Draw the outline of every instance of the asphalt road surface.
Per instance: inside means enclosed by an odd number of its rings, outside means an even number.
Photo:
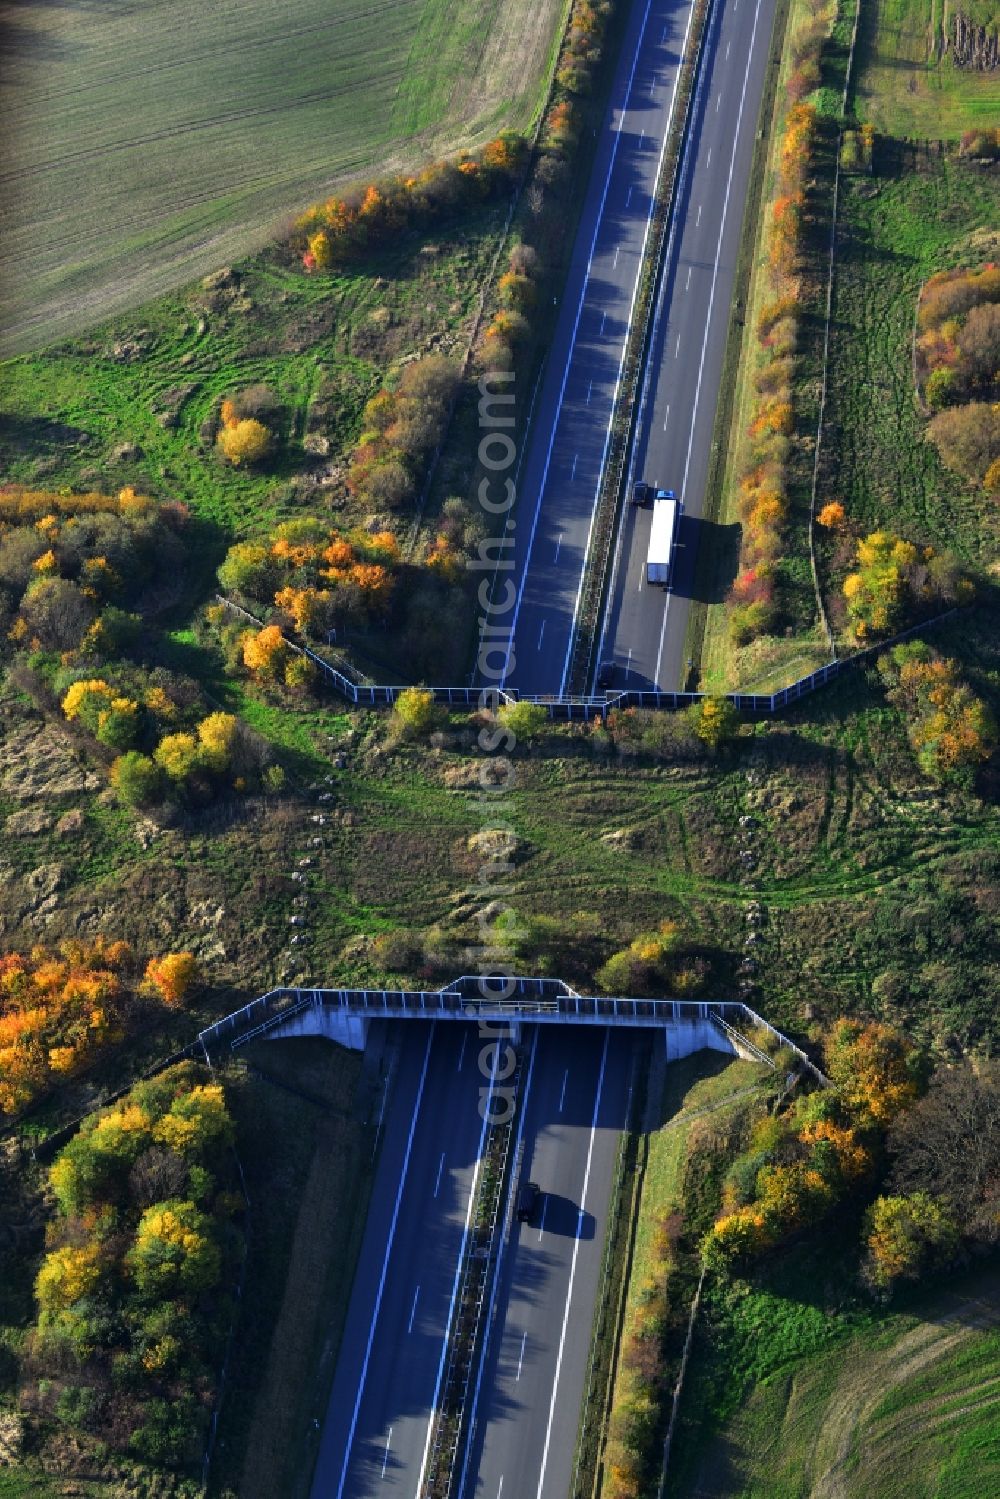
[[[537,1182],[542,1194],[533,1222],[513,1226],[497,1276],[495,1316],[485,1361],[461,1499],[565,1499],[570,1492],[581,1409],[586,1392],[593,1316],[600,1283],[607,1220],[621,1133],[626,1121],[634,1032],[580,1027],[540,1027],[532,1079],[524,1115],[524,1153],[520,1179]]]
[[[479,1108],[478,1044],[474,1025],[429,1025],[414,1021],[401,1024],[399,1066],[383,1126],[383,1144],[312,1486],[312,1499],[365,1499],[368,1495],[414,1499],[427,1453],[431,1417],[443,1368],[444,1347],[470,1200],[477,1174],[483,1131]]]
[[[513,522],[518,589],[512,620],[513,639],[504,680],[527,694],[565,691],[586,556],[652,207],[652,194],[674,110],[678,68],[691,21],[691,0],[635,0],[596,160],[518,487],[520,498]],[[645,558],[649,514],[627,515],[609,613],[605,657],[620,663],[619,684],[677,686],[682,668],[683,643],[733,281],[775,0],[716,0],[689,137],[686,175],[678,206],[650,368],[650,388],[637,449],[641,476],[679,492],[686,506],[672,596],[638,583],[638,561]]]
[[[504,1247],[492,1299],[492,1332],[475,1381],[475,1425],[463,1456],[462,1496],[564,1499],[570,1484],[620,1131],[625,1123],[633,1035],[627,1031],[552,1026],[525,1035],[531,1050],[517,1137],[523,1152],[522,1180],[536,1180],[543,1193],[534,1224],[514,1225]],[[312,1499],[415,1498],[426,1462],[431,1419],[442,1376],[447,1328],[481,1144],[479,1041],[474,1025],[401,1025],[401,1057],[384,1124],[384,1140],[312,1487]]]
[[[678,688],[686,685],[685,634],[695,587],[695,562],[699,546],[717,547],[736,560],[737,538],[703,519],[719,386],[729,327],[736,263],[743,227],[745,205],[776,0],[727,0],[715,10],[689,142],[686,173],[666,265],[633,460],[633,475],[675,490],[683,504],[671,589],[646,584],[644,574],[652,511],[629,506],[622,518],[601,659],[615,661],[615,686]]]

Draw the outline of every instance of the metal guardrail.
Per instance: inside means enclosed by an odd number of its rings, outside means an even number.
[[[452,1322],[448,1329],[449,1354],[426,1478],[418,1499],[450,1499],[455,1482],[458,1459],[467,1436],[468,1400],[476,1352],[483,1332],[483,1318],[497,1267],[497,1254],[509,1204],[508,1181],[517,1179],[509,1173],[513,1132],[514,1110],[501,1122],[491,1126],[473,1215],[474,1225],[467,1241],[461,1275],[461,1286]],[[519,1095],[523,1073],[523,1060],[519,1051],[511,1084]]]
[[[683,193],[689,168],[690,120],[702,88],[705,40],[715,19],[715,0],[696,0],[686,52],[681,59],[676,99],[683,97],[683,114],[671,121],[654,193],[654,230],[640,274],[638,298],[642,310],[630,333],[625,368],[611,426],[611,440],[597,500],[598,516],[594,529],[600,556],[593,549],[585,562],[580,611],[572,647],[569,682],[586,686],[594,673],[609,580],[609,572],[631,467],[635,438],[645,399],[647,371],[656,330],[664,273],[672,253],[677,222],[675,208]]]
[[[752,1042],[740,1031],[725,1020],[722,1016],[712,1015],[711,1020],[731,1041],[736,1048],[742,1047],[750,1053],[751,1057],[775,1070],[777,1066],[770,1056]]]

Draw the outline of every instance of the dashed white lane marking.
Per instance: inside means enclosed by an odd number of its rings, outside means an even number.
[[[561,530],[557,539],[553,561],[554,563],[558,561],[563,536],[563,532]]]
[[[522,1340],[518,1362],[516,1377],[516,1381],[519,1381],[521,1373],[526,1342],[527,1333],[525,1331],[522,1336]]]
[[[678,357],[679,353],[680,339],[680,335],[678,335],[676,344],[675,349],[675,359]]]
[[[631,672],[631,665],[633,652],[633,648],[630,648],[628,655],[626,667],[626,677],[630,676]]]
[[[543,1195],[543,1204],[538,1233],[538,1241],[542,1239],[547,1211],[548,1201],[548,1194]]]
[[[601,320],[600,330],[600,335],[603,335],[605,325],[606,317],[606,311],[602,311]]]
[[[422,1493],[427,1470],[438,1402],[445,1370],[445,1364],[453,1329],[462,1268],[470,1235],[473,1214],[484,1154],[486,1136],[492,1112],[489,1102],[482,1109],[482,1122],[471,1180],[468,1187],[468,1200],[456,1264],[434,1387],[429,1403],[430,1412],[422,1457],[416,1485],[416,1493]],[[496,1085],[497,1067],[495,1058],[489,1077],[490,1093],[483,1097],[491,1101]]]
[[[701,216],[702,218],[702,205],[699,205],[697,213],[696,222],[696,227],[700,226]]]
[[[563,1109],[567,1084],[568,1078],[568,1067],[564,1073],[558,1108],[560,1113],[561,1113]]]
[[[626,209],[630,206],[632,194],[634,189],[633,186],[630,186],[628,192],[626,200]]]
[[[514,640],[536,532],[563,405],[580,322],[586,300],[595,255],[622,134],[626,112],[624,106],[618,112],[609,162],[589,251],[586,272],[577,304],[566,362],[563,369],[553,424],[549,436],[541,479],[536,490],[536,500],[529,530],[527,553],[522,572],[510,628],[510,639],[500,685],[505,681],[510,669],[511,648]],[[647,0],[625,92],[626,103],[630,94],[638,67],[653,0]],[[581,573],[567,650],[571,650],[575,631],[583,578]],[[628,318],[627,329],[631,327],[639,283],[637,276]],[[652,215],[652,202],[640,254],[640,262],[645,252]],[[674,83],[667,127],[672,121],[678,89]],[[686,51],[693,12],[692,7],[681,53]],[[603,472],[611,426],[610,421],[600,468]],[[621,369],[612,396],[616,402],[621,380]],[[597,496],[589,531],[593,532]],[[586,553],[589,553],[590,537],[588,533]],[[563,681],[569,668],[567,663],[563,673]]]
[[[640,137],[639,148],[642,149],[644,145],[645,135],[645,130],[643,129]]]
[[[594,1105],[583,1185],[578,1213],[577,1232],[575,1237],[558,1351],[536,1497],[540,1499],[544,1492],[545,1477],[550,1446],[568,1323],[571,1309],[574,1283],[592,1165],[593,1152],[607,1063],[610,1028],[606,1028],[599,1075]]]
[[[706,166],[710,166],[712,154],[712,148],[710,147],[708,151],[706,162]]]
[[[400,1204],[404,1189],[427,1074],[435,1028],[433,1023],[429,1031],[418,1088],[411,1119],[398,1187],[389,1229],[385,1253],[359,1381],[336,1495],[336,1499],[342,1499],[361,1403],[363,1396],[374,1338],[399,1214]]]
[[[586,401],[589,405],[591,398],[593,386],[593,380],[590,380],[588,387],[588,391]]]
[[[683,502],[690,465],[704,371],[709,332],[711,328],[715,296],[741,129],[756,38],[760,16],[761,0],[757,0],[754,19],[747,54],[747,60],[736,123],[732,136],[733,146],[728,174],[705,326],[684,468],[681,484],[680,497]],[[671,595],[668,593],[665,600],[654,679],[659,682]]]
[[[670,410],[670,406],[668,403],[665,410],[664,422],[663,425],[663,430],[666,431],[669,418]]]
[[[731,48],[731,42],[729,42],[726,47],[726,51],[725,55],[728,60]]]
[[[468,1028],[465,1029],[456,1070],[460,1071],[462,1067],[468,1040]]]
[[[390,1427],[387,1439],[381,1472],[381,1477],[384,1479],[386,1471],[391,1440],[392,1431],[393,1427]]]
[[[442,1151],[439,1163],[433,1194],[434,1198],[437,1197],[441,1181],[445,1157],[445,1153]]]
[[[688,267],[686,282],[685,285],[685,290],[689,289],[690,285],[691,278],[692,272],[692,267]]]
[[[571,473],[571,480],[574,479],[578,461],[578,453],[574,455]]]
[[[412,1330],[414,1319],[420,1289],[419,1284],[415,1291],[407,1329],[408,1335]]]
[[[613,264],[613,268],[616,268],[618,263],[620,251],[620,245],[617,245],[615,251]]]
[[[718,112],[720,108],[721,104],[721,91],[717,98],[716,112]]]
[[[538,638],[538,643],[537,648],[540,650],[544,633],[546,621],[547,620],[543,619],[541,625]]]

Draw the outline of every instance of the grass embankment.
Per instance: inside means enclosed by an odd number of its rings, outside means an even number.
[[[849,1303],[850,1290],[835,1286],[828,1264],[820,1265],[814,1250],[813,1260],[775,1273],[767,1284],[738,1284],[727,1297],[710,1300],[685,1397],[685,1415],[667,1494],[712,1499],[739,1495],[762,1499],[925,1499],[980,1499],[1000,1485],[1000,1459],[995,1438],[1000,1407],[1000,1283],[996,1269],[963,1276],[945,1291],[923,1296],[891,1314]]]
[[[184,0],[162,0],[141,10],[23,5],[8,29],[2,121],[9,146],[3,321],[5,351],[42,346],[256,249],[271,235],[276,221],[346,179],[480,143],[502,128],[527,128],[539,107],[564,0],[414,0],[372,7],[353,0],[299,0],[277,9],[266,0],[249,0],[237,13]]]
[[[759,400],[753,381],[762,357],[756,333],[760,311],[775,295],[769,264],[766,227],[779,178],[784,123],[789,107],[787,85],[794,69],[788,42],[805,28],[813,11],[807,0],[792,0],[788,7],[778,7],[772,46],[772,68],[776,74],[764,98],[759,128],[765,132],[757,147],[735,295],[745,305],[741,334],[731,329],[717,419],[718,459],[710,480],[709,515],[720,525],[731,526],[739,524],[738,485],[746,460],[748,427]],[[766,637],[738,653],[732,642],[727,607],[721,604],[695,606],[691,612],[688,652],[699,660],[701,688],[708,691],[742,690],[768,692],[806,675],[830,657],[818,623],[801,621],[794,638]],[[733,558],[706,554],[697,559],[700,573],[714,597],[732,580]],[[799,539],[805,535],[797,504],[787,522],[788,552],[800,552]],[[805,384],[805,350],[800,347],[797,388]],[[803,327],[807,342],[813,340],[815,329]]]
[[[685,1213],[685,1170],[691,1148],[691,1130],[696,1120],[737,1107],[739,1101],[775,1074],[760,1064],[728,1059],[721,1053],[701,1052],[661,1069],[654,1066],[651,1081],[659,1084],[660,1097],[651,1101],[647,1116],[654,1121],[645,1142],[645,1159],[622,1327],[622,1348],[628,1348],[643,1320],[650,1287],[657,1285],[664,1272],[658,1248],[664,1222],[672,1215]],[[684,1321],[690,1296],[690,1266],[672,1268],[667,1283],[668,1316],[672,1325]],[[612,1398],[612,1410],[624,1410],[635,1400],[639,1389],[635,1367],[623,1361],[617,1368]],[[614,1494],[616,1487],[606,1468],[602,1471],[598,1495]],[[667,1415],[665,1400],[660,1417]]]
[[[899,142],[878,142],[875,179],[849,176],[841,179],[841,247],[835,274],[829,369],[829,388],[821,490],[823,500],[841,498],[849,518],[865,533],[885,524],[901,535],[954,551],[973,572],[987,569],[996,558],[998,540],[995,507],[979,486],[971,486],[942,465],[934,446],[924,438],[926,424],[916,406],[912,358],[914,315],[921,284],[934,271],[993,259],[1000,237],[988,227],[1000,223],[1000,182],[996,175],[944,154],[914,150]]]
[[[922,281],[937,269],[992,259],[995,243],[985,226],[997,223],[1000,189],[994,175],[958,159],[949,148],[919,148],[879,135],[871,174],[842,172],[828,374],[828,395],[816,508],[836,499],[843,502],[849,524],[861,533],[886,526],[919,543],[952,549],[974,573],[990,566],[996,556],[996,525],[987,500],[944,468],[925,436],[914,393],[911,343],[916,302]],[[818,624],[804,611],[786,638],[766,637],[749,649],[736,654],[728,638],[724,608],[706,610],[701,671],[705,685],[770,690],[806,673],[829,656]],[[722,520],[734,518],[738,458],[750,412],[756,356],[755,328],[766,281],[757,251],[729,428],[729,460],[719,499]],[[821,374],[819,317],[806,321],[795,395],[804,413],[814,408]],[[840,592],[844,555],[831,576],[834,547],[821,531],[818,535],[820,583],[835,632],[850,649]],[[863,15],[849,109],[858,121],[872,119],[876,91]],[[808,575],[808,521],[800,506],[794,506],[788,541],[793,567]],[[975,96],[984,75],[953,69],[955,107]],[[816,236],[809,258],[818,279],[825,274],[825,234]],[[942,136],[952,136],[973,119],[955,117]],[[840,33],[831,58],[837,63],[843,50]],[[826,110],[830,91],[825,88],[816,97]]]
[[[923,140],[955,140],[966,130],[995,124],[1000,108],[1000,79],[995,72],[958,67],[953,56],[955,14],[961,12],[981,24],[987,17],[976,13],[993,9],[992,22],[996,22],[995,8],[969,0],[955,5],[948,0],[880,0],[877,5],[864,5],[859,33],[856,105],[859,118],[868,119],[884,134]]]
[[[231,1488],[245,1499],[269,1499],[278,1493],[292,1499],[307,1491],[315,1452],[313,1418],[325,1415],[325,1390],[334,1368],[364,1223],[372,1163],[372,1131],[364,1126],[373,1094],[363,1078],[361,1057],[320,1039],[252,1043],[233,1066],[251,1068],[241,1087],[241,1149],[251,1206],[249,1252],[242,1321],[232,1353],[213,1468],[213,1491]]]

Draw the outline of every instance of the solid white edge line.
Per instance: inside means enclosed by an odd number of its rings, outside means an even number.
[[[611,404],[592,507],[592,513],[571,624],[559,695],[563,696],[570,666],[586,571],[597,515],[597,506],[612,433],[615,413],[643,267],[657,197],[654,187],[638,262],[626,331]],[[655,179],[658,184],[665,154],[671,131],[678,93],[679,67],[674,79],[668,114]],[[695,6],[692,0],[688,21],[680,53],[681,60],[686,54]]]
[[[503,672],[499,685],[501,689],[505,685],[525,583],[527,579],[543,494],[545,489],[579,326],[589,284],[591,269],[603,220],[603,215],[614,170],[618,148],[651,7],[653,0],[647,0],[644,16],[615,134],[609,166],[589,252],[586,272],[581,291],[562,380],[541,480],[538,490],[526,555],[512,621]]]
[[[610,1033],[610,1028],[605,1028],[604,1042],[597,1090],[593,1112],[581,1201],[578,1213],[577,1235],[575,1239],[552,1392],[537,1491],[537,1499],[542,1499],[544,1480],[551,1439],[551,1433],[557,1397],[580,1243],[580,1237],[592,1164],[592,1158],[606,1066]]]
[[[599,643],[594,669],[595,676],[604,657],[608,627],[612,612],[622,559],[627,505],[622,507],[615,535],[615,546],[605,608],[602,615]],[[664,266],[668,267],[673,256],[678,226],[676,206],[681,200],[686,188],[691,165],[690,134],[683,143],[666,246],[664,252]],[[635,430],[639,430],[644,423],[652,376],[653,361],[649,359],[644,370]],[[655,348],[659,338],[659,330],[665,306],[664,294],[668,277],[664,273],[650,333],[650,349]],[[699,106],[707,74],[700,68],[691,105],[692,117]],[[631,445],[625,490],[628,495],[634,477],[636,444]],[[716,26],[718,11],[713,3],[708,25]],[[703,40],[701,57],[705,53]],[[686,36],[682,56],[686,49]]]
[[[489,1108],[484,1108],[477,1157],[470,1189],[463,1233],[458,1255],[433,1396],[431,1402],[426,1438],[416,1490],[419,1495],[423,1490],[439,1396],[445,1367],[465,1251],[468,1240],[490,1114]],[[490,1097],[495,1086],[499,1047],[495,1047],[490,1082]]]
[[[702,346],[683,475],[680,488],[680,498],[683,503],[690,466],[694,436],[700,401],[708,339],[711,328],[715,296],[729,207],[737,153],[739,148],[741,128],[762,0],[756,0],[756,8],[749,46],[737,120],[733,134],[733,146],[727,182]],[[666,594],[654,679],[654,685],[659,682],[671,593]]]
[[[490,1337],[490,1330],[507,1239],[504,1235],[499,1246],[486,1320],[484,1324],[485,1330],[481,1345],[479,1365],[468,1419],[465,1452],[457,1494],[464,1494],[466,1476],[475,1437],[476,1415]],[[537,1048],[539,1027],[535,1026],[534,1033],[513,1156],[513,1161],[517,1161],[522,1140]]]
[[[397,1191],[379,1283],[374,1311],[371,1322],[344,1458],[336,1499],[342,1499],[365,1382],[380,1309],[401,1201],[406,1182],[406,1176],[422,1098],[436,1026],[432,1023],[428,1040],[416,1098],[411,1119],[399,1184]]]

